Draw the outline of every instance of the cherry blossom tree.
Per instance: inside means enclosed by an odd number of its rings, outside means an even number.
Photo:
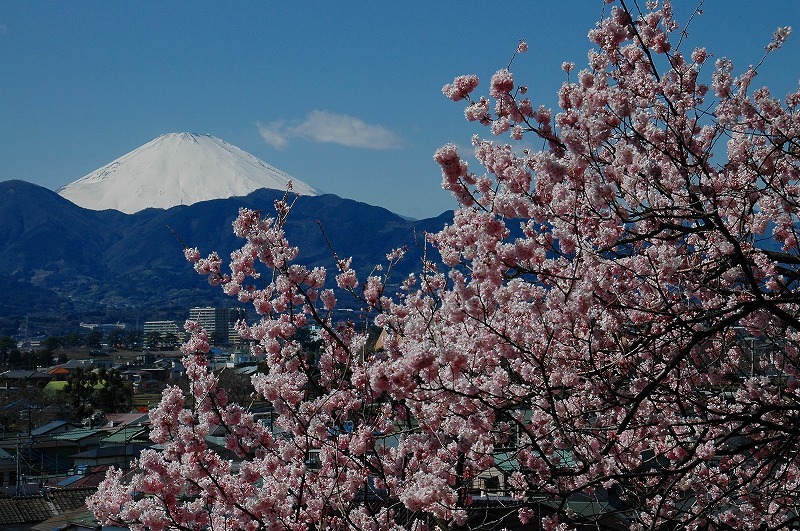
[[[203,259],[196,248],[185,251],[197,270],[238,300],[251,303],[262,318],[255,326],[239,325],[269,369],[253,378],[254,387],[274,408],[273,422],[258,422],[246,405],[230,403],[204,361],[209,339],[196,323],[187,324],[193,336],[183,349],[192,392],[170,388],[150,415],[155,449],[143,453],[131,478],[112,470],[89,505],[99,518],[141,529],[436,529],[500,527],[502,517],[551,530],[585,526],[639,529],[778,529],[800,526],[800,350],[800,251],[798,241],[800,154],[800,90],[779,100],[766,88],[753,88],[758,65],[736,76],[731,61],[700,48],[683,50],[686,40],[669,2],[649,2],[645,12],[620,0],[588,35],[593,44],[585,70],[565,62],[558,112],[534,106],[508,66],[492,76],[486,96],[476,96],[477,76],[459,76],[442,90],[449,99],[466,102],[465,117],[510,138],[507,144],[473,137],[474,154],[486,173],[473,173],[454,145],[444,146],[434,154],[448,188],[462,205],[449,226],[427,237],[430,251],[419,273],[393,283],[392,270],[403,251],[389,253],[385,267],[360,280],[347,259],[339,259],[333,287],[324,270],[301,266],[282,229],[293,203],[279,200],[274,217],[242,209],[233,230],[247,242],[231,256],[229,274],[216,254]],[[366,349],[366,332],[331,317],[344,293],[359,297],[384,332],[381,349]],[[322,328],[323,349],[310,357],[295,338],[310,323]],[[765,54],[778,50],[790,32],[777,29]],[[211,446],[209,435],[221,433],[230,458]]]

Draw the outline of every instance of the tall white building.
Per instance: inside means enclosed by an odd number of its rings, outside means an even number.
[[[236,344],[242,341],[235,329],[235,325],[237,321],[246,319],[246,310],[238,308],[197,307],[190,309],[190,320],[201,322],[200,323],[207,332],[212,343],[231,343]]]
[[[143,325],[143,332],[145,336],[151,333],[157,333],[163,336],[169,334],[173,334],[182,341],[185,336],[185,332],[182,324],[177,321],[145,321]]]

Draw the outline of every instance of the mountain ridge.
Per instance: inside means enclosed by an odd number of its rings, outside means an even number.
[[[186,309],[193,306],[230,306],[238,303],[195,273],[183,255],[183,246],[198,247],[203,255],[215,250],[224,258],[244,243],[233,234],[231,224],[242,207],[263,211],[266,216],[272,215],[274,202],[285,195],[289,180],[298,198],[284,228],[291,244],[299,247],[298,264],[323,267],[336,272],[336,256],[353,258],[353,266],[364,279],[396,247],[408,247],[407,258],[395,268],[397,276],[389,280],[398,283],[410,272],[418,270],[423,248],[416,240],[422,233],[438,231],[447,222],[448,214],[427,220],[410,220],[380,207],[323,193],[231,145],[210,135],[176,133],[161,136],[55,192],[23,180],[0,182],[0,266],[6,273],[0,280],[0,334],[17,331],[23,319],[38,313],[40,324],[62,322],[70,315],[115,315],[114,320],[135,314],[137,320],[184,317]],[[350,301],[350,309],[359,309],[358,301]],[[189,197],[184,192],[202,192]]]
[[[199,248],[202,254],[217,250],[224,259],[244,242],[233,234],[231,224],[242,207],[261,210],[271,216],[274,202],[285,194],[281,190],[259,189],[245,196],[211,200],[165,209],[148,209],[132,214],[111,210],[89,210],[74,204],[48,189],[23,181],[0,181],[0,265],[7,274],[2,286],[5,291],[0,315],[23,315],[33,310],[47,312],[84,312],[96,308],[152,309],[164,306],[231,305],[236,302],[208,284],[183,258],[183,244]],[[299,248],[298,263],[311,266],[323,266],[335,272],[335,261],[328,244],[342,257],[353,256],[353,264],[361,276],[365,276],[378,264],[385,264],[385,254],[397,247],[408,246],[409,252],[397,270],[396,282],[418,267],[422,252],[416,241],[422,233],[440,230],[452,217],[452,211],[426,220],[411,221],[382,208],[328,194],[298,197],[285,227],[289,242]]]

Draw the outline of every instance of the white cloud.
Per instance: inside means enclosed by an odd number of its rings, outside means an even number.
[[[293,128],[297,135],[311,138],[319,142],[337,143],[345,146],[372,149],[392,149],[399,148],[402,143],[398,135],[381,125],[368,124],[357,118],[348,115],[316,110],[311,112],[303,123]]]
[[[281,121],[274,122],[268,125],[258,125],[260,134],[266,143],[279,150],[285,149],[290,138],[304,138],[323,143],[333,143],[351,147],[380,150],[400,148],[403,143],[401,137],[386,127],[376,124],[368,124],[358,118],[348,115],[319,110],[314,110],[303,120],[287,124]]]
[[[279,121],[266,125],[258,124],[259,133],[264,141],[275,149],[278,150],[284,150],[288,145],[288,137],[281,131],[285,128],[283,122]]]

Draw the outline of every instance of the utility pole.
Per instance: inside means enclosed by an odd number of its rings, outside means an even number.
[[[20,463],[20,439],[19,432],[17,432],[16,457],[16,496],[20,496],[20,474],[21,470]]]

